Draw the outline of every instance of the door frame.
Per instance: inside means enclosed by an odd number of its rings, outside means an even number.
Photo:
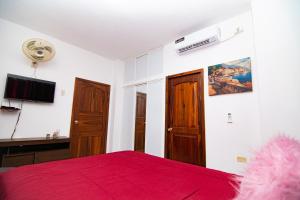
[[[72,135],[75,117],[74,115],[75,111],[75,104],[76,102],[74,100],[77,95],[78,91],[76,89],[78,86],[78,81],[80,81],[84,82],[98,85],[105,86],[109,88],[108,99],[108,108],[107,119],[105,123],[106,124],[106,128],[105,133],[106,131],[105,138],[105,149],[104,153],[108,152],[107,151],[107,142],[108,128],[110,105],[110,98],[111,86],[108,84],[98,82],[90,80],[77,77],[75,77],[74,85],[74,89],[72,103],[72,111],[71,115],[70,130],[69,134],[70,140],[71,142],[72,138]],[[72,155],[71,146],[70,144],[70,146],[70,151]],[[73,158],[73,155],[72,156]]]
[[[168,107],[169,99],[169,92],[170,94],[169,87],[169,81],[170,79],[184,76],[189,75],[197,74],[199,73],[201,77],[200,83],[202,84],[203,89],[198,93],[200,94],[199,105],[202,111],[203,112],[199,112],[199,122],[198,122],[201,126],[200,132],[201,138],[201,145],[203,148],[202,154],[201,154],[204,163],[201,163],[201,166],[206,167],[206,147],[205,126],[205,118],[204,89],[204,70],[202,69],[196,69],[198,70],[194,70],[177,74],[167,76],[166,79],[166,86],[165,107],[165,147],[164,156],[165,158],[169,158],[168,151],[169,141],[167,140],[168,136],[168,123],[169,119],[168,114],[169,105]]]

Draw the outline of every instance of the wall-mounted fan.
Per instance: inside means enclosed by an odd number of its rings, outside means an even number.
[[[40,62],[44,62],[49,60],[53,58],[55,54],[55,51],[54,46],[47,41],[43,40],[44,39],[32,38],[34,39],[30,39],[24,42],[22,48],[24,53],[32,62],[33,66],[35,66]]]

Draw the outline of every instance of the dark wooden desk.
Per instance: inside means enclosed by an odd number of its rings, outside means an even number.
[[[5,139],[0,139],[0,167],[13,167],[25,165],[45,162],[70,158],[70,153],[69,149],[70,139],[66,137],[60,137],[56,139],[36,138],[27,138]]]

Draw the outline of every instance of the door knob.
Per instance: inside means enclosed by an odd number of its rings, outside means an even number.
[[[75,119],[74,124],[78,124],[79,122],[80,121],[76,120]]]
[[[168,128],[168,132],[171,132],[173,129],[174,128]]]

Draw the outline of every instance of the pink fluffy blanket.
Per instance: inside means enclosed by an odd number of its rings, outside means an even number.
[[[256,153],[255,157],[250,161],[243,178],[240,179],[241,183],[240,188],[238,189],[239,195],[235,198],[238,200],[300,200],[300,142],[294,139],[284,136],[277,136],[259,150]]]

